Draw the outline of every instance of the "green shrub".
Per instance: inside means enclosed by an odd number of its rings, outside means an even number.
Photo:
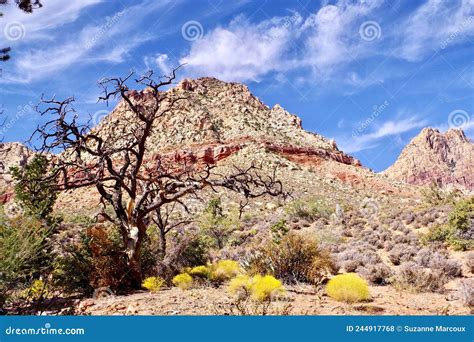
[[[174,285],[182,290],[186,290],[191,288],[193,285],[193,279],[189,274],[185,273],[183,273],[176,275],[172,280],[173,285]]]
[[[349,303],[353,303],[363,301],[369,299],[370,295],[368,285],[366,281],[354,273],[347,273],[333,277],[328,283],[326,287],[326,291],[329,296],[335,300],[344,302]]]
[[[40,219],[47,219],[51,220],[50,216],[53,210],[53,207],[57,197],[57,193],[55,189],[55,178],[47,178],[48,174],[49,161],[45,156],[38,154],[23,168],[13,167],[9,171],[16,182],[15,187],[15,192],[16,198],[22,205],[28,215],[34,216]]]
[[[324,200],[317,198],[309,198],[307,199],[299,199],[294,201],[286,206],[285,210],[290,218],[296,218],[308,220],[315,220],[322,217],[329,218],[332,212],[330,208]]]
[[[277,222],[278,223],[273,224],[270,228],[272,236],[272,239],[274,243],[278,244],[280,243],[282,238],[283,238],[288,234],[289,230],[287,226],[286,225],[286,220],[282,219]]]
[[[427,244],[431,242],[444,242],[456,250],[468,250],[474,248],[474,197],[465,200],[461,200],[456,203],[454,209],[449,215],[447,225],[440,225],[430,229],[429,232],[421,237],[422,243]]]
[[[199,225],[202,231],[213,243],[214,247],[221,249],[227,244],[232,233],[240,227],[240,223],[236,212],[224,212],[221,201],[218,197],[209,201],[208,205],[199,219]]]

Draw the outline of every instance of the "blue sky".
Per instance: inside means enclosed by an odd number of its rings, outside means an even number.
[[[287,110],[300,116],[306,129],[335,139],[340,148],[360,159],[363,164],[377,171],[383,170],[394,162],[404,145],[426,125],[443,129],[462,127],[472,139],[474,135],[474,0],[421,1],[373,0],[348,1],[276,0],[135,0],[86,0],[78,1],[43,0],[44,7],[29,16],[10,6],[3,6],[4,17],[0,19],[1,46],[12,46],[12,59],[1,66],[0,93],[7,124],[0,132],[5,141],[25,141],[41,119],[31,110],[42,95],[62,97],[72,95],[76,97],[76,107],[83,118],[91,115],[99,120],[110,108],[95,103],[99,92],[97,81],[106,76],[124,75],[130,70],[143,72],[151,68],[163,73],[181,63],[187,63],[178,78],[212,76],[225,80],[246,83],[254,94],[270,106],[279,103]]]

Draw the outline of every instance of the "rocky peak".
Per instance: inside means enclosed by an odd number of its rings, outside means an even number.
[[[440,185],[446,185],[450,184],[474,190],[474,176],[472,171],[474,168],[474,146],[461,129],[449,129],[445,134],[434,128],[424,128],[419,135],[414,138],[404,149],[395,163],[384,172],[389,177],[409,183],[422,185],[436,182]]]
[[[334,155],[334,160],[359,165],[357,161],[339,151],[334,143],[319,135],[303,131],[301,119],[295,115],[288,112],[281,106],[277,104],[271,108],[251,93],[247,86],[237,83],[224,82],[214,78],[186,79],[164,93],[169,99],[180,98],[175,104],[172,110],[159,119],[146,148],[153,153],[171,153],[177,151],[185,151],[184,155],[189,155],[189,150],[207,151],[198,154],[213,155],[207,149],[214,146],[226,146],[226,150],[237,151],[250,144],[262,146],[278,146],[278,150],[310,151],[314,155],[324,156],[330,159]],[[130,115],[125,104],[121,102],[94,130],[111,142],[134,129],[125,118]],[[147,90],[135,93],[133,98],[147,102]]]
[[[11,198],[12,183],[12,179],[9,173],[10,167],[21,166],[25,166],[32,154],[32,153],[27,147],[20,143],[14,142],[7,143],[0,143],[0,204],[3,204]]]

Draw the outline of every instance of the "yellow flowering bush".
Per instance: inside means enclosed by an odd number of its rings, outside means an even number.
[[[190,269],[189,272],[190,275],[193,276],[200,278],[208,278],[210,274],[210,270],[209,267],[202,265],[201,266],[197,266]]]
[[[211,280],[218,282],[223,282],[231,279],[238,275],[243,273],[242,269],[238,262],[231,260],[221,260],[211,266]]]
[[[21,297],[27,299],[35,301],[48,296],[48,286],[40,279],[38,279],[33,281],[30,287],[25,290],[21,293]]]
[[[370,297],[368,285],[366,281],[354,273],[348,273],[335,276],[329,281],[326,287],[326,291],[329,296],[338,301],[342,301],[348,303],[352,303],[361,301],[366,300]]]
[[[192,287],[193,283],[193,279],[192,276],[187,273],[183,273],[176,275],[172,280],[173,285],[174,285],[182,290],[186,290]]]
[[[266,276],[256,275],[252,277],[245,275],[238,275],[229,282],[228,290],[230,294],[237,295],[242,298],[249,297],[255,301],[260,302],[269,301],[276,296],[283,294],[285,290],[281,282],[273,276],[267,275]]]
[[[151,292],[156,292],[160,290],[165,284],[165,280],[159,277],[147,277],[143,282],[141,286]]]
[[[272,276],[268,275],[264,276],[257,275],[252,278],[252,284],[250,290],[252,298],[257,301],[268,301],[275,297],[275,296],[283,294],[285,290],[280,280],[279,280]]]

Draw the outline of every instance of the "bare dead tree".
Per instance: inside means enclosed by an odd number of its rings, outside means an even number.
[[[251,164],[245,169],[236,167],[230,175],[218,174],[214,165],[183,164],[177,165],[160,155],[149,158],[146,152],[147,144],[154,128],[159,127],[159,119],[172,113],[172,108],[184,98],[170,96],[160,90],[171,83],[176,79],[176,68],[169,76],[161,77],[155,80],[152,72],[133,80],[133,72],[123,78],[113,78],[102,81],[103,95],[99,99],[106,102],[118,98],[131,116],[124,116],[125,126],[129,126],[129,131],[114,139],[106,138],[97,131],[91,130],[90,124],[80,124],[73,106],[74,98],[43,100],[37,111],[43,116],[53,116],[50,120],[38,127],[33,136],[40,139],[38,151],[42,153],[64,151],[53,160],[51,177],[57,178],[57,191],[93,186],[97,189],[104,207],[109,206],[113,208],[113,215],[103,214],[108,220],[116,225],[120,231],[128,261],[128,265],[132,277],[139,287],[142,278],[140,260],[140,251],[148,226],[152,219],[159,221],[165,206],[173,203],[184,204],[184,200],[190,196],[196,195],[205,188],[225,188],[241,194],[245,200],[266,195],[278,196],[283,194],[281,182],[276,179],[274,174],[268,176],[260,174],[261,168]],[[145,87],[143,91],[130,90],[127,83],[133,83],[138,88]]]

